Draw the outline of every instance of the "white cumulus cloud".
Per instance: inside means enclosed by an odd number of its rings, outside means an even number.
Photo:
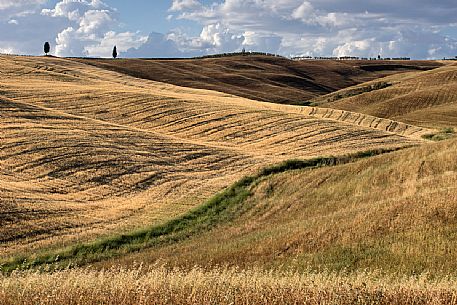
[[[172,12],[177,11],[181,11],[185,9],[193,9],[197,8],[201,6],[200,2],[196,0],[173,0],[172,4],[169,10],[170,11]]]
[[[372,57],[380,54],[387,57],[405,56],[415,58],[439,58],[457,55],[457,7],[454,0],[344,0],[213,0],[209,1],[195,0],[172,0],[163,18],[172,24],[176,22],[178,27],[167,33],[152,33],[148,35],[133,31],[125,31],[119,21],[120,12],[101,0],[59,0],[50,8],[51,2],[44,0],[0,0],[0,44],[4,51],[28,54],[42,54],[42,43],[47,40],[53,45],[52,52],[60,56],[110,56],[113,45],[117,45],[120,56],[141,57],[173,57],[196,56],[214,53],[238,51],[244,48],[248,50],[276,53],[288,56],[300,55],[329,56],[355,56]],[[187,24],[192,24],[192,30],[188,29]]]
[[[137,33],[127,32],[115,32],[119,27],[116,10],[110,7],[100,0],[64,0],[57,3],[53,9],[42,9],[42,15],[58,18],[66,19],[70,26],[64,29],[57,35],[56,42],[55,52],[57,56],[109,56],[114,45],[117,45],[119,52],[122,52],[133,46],[138,46],[145,42],[146,38]]]
[[[453,28],[456,33],[455,18],[457,14],[457,7],[454,0],[406,0],[402,1],[386,0],[381,3],[377,0],[368,0],[361,2],[357,0],[340,1],[336,0],[225,0],[207,5],[201,5],[193,7],[183,7],[176,18],[189,20],[199,23],[204,29],[213,26],[212,36],[224,35],[227,27],[234,36],[240,35],[245,37],[243,44],[268,51],[275,50],[285,55],[360,56],[375,56],[379,54],[390,57],[403,56],[418,58],[438,58],[454,55],[457,49],[457,37],[450,37],[444,33],[446,29]],[[264,37],[275,37],[274,43],[265,44]],[[224,28],[215,33],[215,24],[224,24]]]
[[[42,4],[46,2],[46,0],[0,0],[0,10],[6,10],[6,9],[30,7],[32,5],[38,5]]]
[[[147,37],[137,32],[129,32],[123,31],[118,20],[118,11],[100,0],[62,0],[58,2],[51,8],[43,8],[46,0],[6,1],[0,0],[0,26],[2,30],[0,34],[0,42],[7,51],[35,55],[42,54],[44,41],[49,41],[52,46],[52,54],[59,56],[110,56],[113,46],[117,45],[120,55],[132,47],[138,47],[146,41]]]

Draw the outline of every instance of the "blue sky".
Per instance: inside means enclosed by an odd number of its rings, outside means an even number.
[[[104,2],[118,11],[119,15],[119,21],[124,24],[125,30],[134,31],[140,30],[146,33],[153,32],[157,32],[166,33],[178,27],[183,27],[196,34],[200,28],[193,22],[182,20],[171,22],[166,18],[169,14],[168,11],[172,4],[172,0],[135,0],[131,1],[121,0],[106,0]],[[51,8],[61,1],[57,0],[47,1],[44,7]]]
[[[106,3],[113,7],[117,8],[120,13],[120,19],[125,25],[127,29],[131,31],[140,30],[146,33],[155,32],[166,33],[176,28],[184,28],[190,33],[197,36],[201,30],[196,23],[184,20],[178,20],[170,21],[166,19],[169,14],[168,10],[172,4],[172,0],[162,0],[156,1],[152,0],[137,0],[133,1],[119,0],[107,0]]]
[[[250,0],[44,0],[0,0],[0,53],[8,53],[40,55],[44,40],[52,44],[52,54],[59,56],[78,56],[109,57],[113,46],[117,45],[120,55],[124,57],[186,57],[217,53],[238,51],[242,49],[276,53],[287,56],[357,56],[370,57],[380,55],[387,57],[405,56],[419,59],[451,57],[457,56],[457,6],[453,0]]]

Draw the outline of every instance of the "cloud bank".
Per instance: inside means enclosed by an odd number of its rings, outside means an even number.
[[[52,53],[58,56],[98,56],[109,57],[115,43],[121,53],[133,46],[139,46],[145,42],[147,37],[138,33],[122,32],[118,19],[118,12],[100,0],[63,0],[57,3],[54,8],[48,9],[40,8],[46,1],[38,0],[18,1],[0,0],[0,21],[1,27],[6,29],[0,34],[0,42],[3,47],[0,52],[9,53],[38,54],[42,52],[39,48],[45,39],[52,42],[53,48]]]
[[[439,58],[457,56],[457,7],[454,0],[345,0],[221,0],[210,3],[197,0],[173,0],[169,7],[167,19],[171,22],[187,21],[200,29],[198,35],[190,34],[186,28],[177,28],[167,33],[148,33],[146,29],[136,32],[124,31],[119,21],[119,11],[100,0],[61,0],[52,8],[43,8],[47,0],[0,0],[0,52],[31,54],[41,54],[40,46],[45,39],[53,43],[53,54],[60,56],[110,56],[113,45],[117,45],[121,56],[128,57],[180,57],[197,56],[215,53],[238,51],[242,49],[275,53],[290,56],[351,56],[374,57],[379,54],[385,57]]]
[[[436,1],[428,0],[367,0],[363,1],[353,0],[344,1],[332,0],[227,0],[209,5],[204,5],[195,1],[176,1],[172,5],[173,18],[190,20],[203,25],[202,37],[209,28],[218,28],[224,30],[213,31],[212,36],[222,35],[243,38],[237,49],[244,47],[261,51],[276,52],[284,55],[335,56],[358,56],[373,57],[379,54],[386,57],[406,56],[416,58],[439,58],[457,55],[457,40],[441,33],[450,29],[457,32],[457,8],[455,1],[445,0]],[[222,41],[218,45],[219,49],[234,50],[233,41]]]

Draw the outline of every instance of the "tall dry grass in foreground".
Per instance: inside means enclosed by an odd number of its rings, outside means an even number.
[[[280,273],[273,271],[226,269],[221,268],[208,271],[198,268],[187,271],[176,269],[170,270],[163,267],[153,267],[147,270],[138,267],[132,270],[122,269],[113,269],[102,271],[96,271],[87,269],[69,270],[53,273],[16,273],[7,277],[0,277],[0,304],[8,305],[13,304],[162,304],[457,304],[457,279],[449,279],[433,281],[424,276],[413,278],[384,278],[376,274],[361,273],[347,277],[334,274],[316,274]]]

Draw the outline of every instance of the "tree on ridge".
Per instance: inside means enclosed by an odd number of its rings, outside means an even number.
[[[46,56],[47,56],[50,51],[50,44],[49,42],[45,42],[44,47],[44,52]]]

